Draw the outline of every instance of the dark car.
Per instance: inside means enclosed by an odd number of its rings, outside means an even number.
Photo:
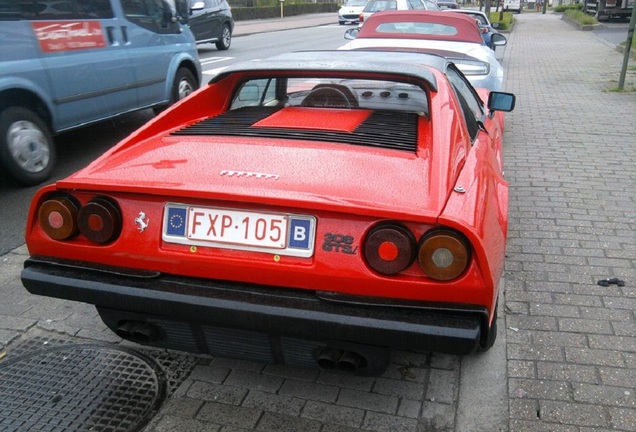
[[[227,50],[230,46],[234,26],[234,22],[230,6],[226,0],[200,0],[196,1],[190,0],[190,8],[188,22],[191,30],[195,37],[197,44],[204,43],[215,43],[218,50]]]
[[[435,3],[442,9],[460,9],[460,7],[457,1],[453,0],[439,0]]]

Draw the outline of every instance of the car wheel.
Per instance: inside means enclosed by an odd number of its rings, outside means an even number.
[[[339,25],[343,25],[346,23],[343,21],[339,21]]]
[[[182,67],[177,72],[173,86],[171,98],[171,103],[175,103],[184,98],[196,90],[197,87],[195,78],[190,70]]]
[[[226,50],[230,48],[231,42],[231,36],[232,38],[231,31],[229,25],[225,24],[223,27],[222,34],[220,39],[216,44],[216,48],[219,50]]]
[[[0,162],[5,172],[16,181],[27,186],[39,184],[51,176],[55,164],[56,156],[55,145],[48,127],[42,119],[31,110],[20,107],[10,107],[0,113]]]

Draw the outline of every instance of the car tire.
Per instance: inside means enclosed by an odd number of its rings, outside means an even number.
[[[232,35],[231,32],[230,26],[228,24],[224,24],[222,29],[221,38],[215,44],[217,49],[222,51],[230,49]]]
[[[494,344],[496,340],[498,331],[497,324],[498,307],[498,303],[496,304],[492,324],[488,331],[484,344],[479,346],[478,351],[481,352],[485,352],[489,350]]]
[[[3,170],[15,181],[26,186],[36,185],[48,179],[52,174],[56,160],[56,148],[49,128],[43,120],[31,110],[23,107],[10,107],[0,113],[0,162]]]
[[[198,87],[194,76],[190,70],[184,67],[180,67],[175,76],[171,93],[171,105],[179,101],[195,91]]]

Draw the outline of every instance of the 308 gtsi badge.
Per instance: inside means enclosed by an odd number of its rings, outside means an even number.
[[[393,350],[433,351],[460,354],[489,349],[495,341],[497,301],[503,269],[507,230],[508,185],[503,176],[502,140],[505,112],[514,109],[513,94],[473,88],[453,63],[437,55],[396,52],[314,51],[286,54],[267,60],[241,63],[226,68],[204,88],[170,108],[83,169],[38,191],[32,201],[25,234],[30,255],[22,272],[22,282],[31,293],[94,304],[104,322],[123,339],[157,347],[291,365],[339,369],[363,375],[381,374],[390,363]]]

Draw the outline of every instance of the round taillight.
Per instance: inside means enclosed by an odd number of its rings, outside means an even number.
[[[93,242],[101,244],[108,243],[116,239],[119,235],[121,231],[121,218],[119,209],[114,203],[105,198],[94,198],[82,207],[78,216],[78,223],[80,232],[88,239]]]
[[[462,235],[456,232],[448,230],[435,230],[435,231],[425,235],[420,242],[418,253],[418,261],[421,268],[430,278],[441,281],[451,280],[458,277],[465,271],[468,266],[470,258],[470,251],[467,242]]]
[[[57,197],[46,200],[40,207],[38,213],[38,222],[43,231],[51,238],[57,240],[66,240],[73,237],[78,234],[77,218],[79,210],[74,201],[66,197]]]
[[[370,231],[366,238],[364,246],[364,256],[369,266],[374,270],[381,274],[390,275],[398,273],[409,267],[413,261],[415,254],[415,238],[411,232],[403,226],[395,224],[386,224],[374,228]]]

